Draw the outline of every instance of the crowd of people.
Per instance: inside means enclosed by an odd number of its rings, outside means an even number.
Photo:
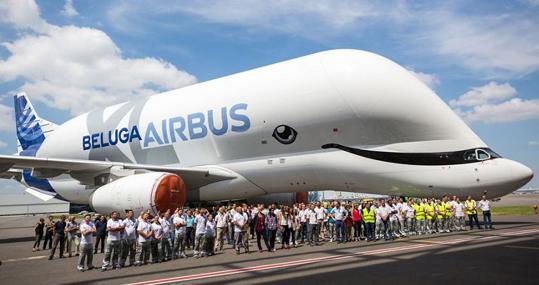
[[[299,203],[291,206],[274,204],[268,205],[261,204],[255,205],[240,204],[225,205],[208,208],[182,208],[153,215],[149,212],[142,212],[137,218],[131,209],[121,218],[119,212],[112,212],[108,219],[102,215],[93,220],[91,214],[86,214],[80,223],[72,216],[63,216],[56,222],[51,216],[46,223],[42,218],[35,227],[36,238],[33,250],[40,250],[40,243],[44,235],[43,249],[50,248],[49,260],[53,258],[58,248],[60,258],[65,258],[64,251],[70,256],[79,256],[77,269],[81,271],[93,269],[93,255],[99,251],[104,254],[101,270],[116,269],[128,266],[138,266],[189,257],[199,258],[210,256],[223,251],[225,244],[231,245],[236,254],[249,253],[253,247],[259,251],[275,252],[276,248],[287,249],[299,246],[316,246],[326,242],[346,243],[363,241],[374,242],[382,239],[386,241],[416,235],[424,235],[466,230],[466,219],[470,229],[481,228],[478,218],[478,209],[482,212],[484,229],[493,229],[490,211],[490,202],[484,195],[479,202],[469,197],[463,202],[457,196],[449,197],[445,196],[441,199],[397,198],[392,199],[366,200],[359,202],[316,202],[308,204]]]

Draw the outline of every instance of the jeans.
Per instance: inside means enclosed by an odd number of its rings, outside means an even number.
[[[150,241],[146,241],[142,242],[138,242],[138,245],[136,251],[136,264],[140,265],[145,264],[147,264],[150,256]]]
[[[65,235],[56,233],[54,237],[52,251],[51,249],[50,256],[51,257],[53,257],[58,246],[58,245],[60,246],[59,253],[59,257],[63,257],[64,250],[65,246]]]
[[[89,268],[93,268],[93,244],[81,244],[80,247],[81,251],[79,256],[78,265],[80,268],[84,268],[85,262],[88,269]]]
[[[328,222],[328,235],[331,241],[332,240],[334,239],[335,231],[335,223],[331,222]]]
[[[33,248],[37,248],[37,250],[40,246],[41,239],[43,238],[43,233],[37,233],[35,236],[35,241],[33,247]]]
[[[175,259],[179,256],[186,256],[185,251],[185,241],[186,237],[185,233],[177,233],[175,237],[174,244],[173,255],[173,259]]]
[[[283,231],[281,245],[282,243],[282,247],[291,245],[290,244],[290,234],[291,230],[290,227],[286,226],[282,226]]]
[[[406,218],[405,221],[405,226],[404,224],[405,229],[405,233],[409,235],[414,232],[416,231],[416,222],[415,218]]]
[[[75,247],[75,254],[79,254],[80,248],[80,241],[79,237],[75,235],[71,236],[68,235],[67,239],[66,250],[69,256],[71,257],[73,252],[72,250],[73,244]]]
[[[195,243],[194,248],[194,255],[196,256],[202,252],[203,254],[204,252],[204,236],[203,232],[202,234],[198,233],[200,234],[196,234],[194,242]]]
[[[121,243],[121,251],[120,266],[124,267],[128,256],[129,254],[129,259],[130,265],[134,265],[135,261],[136,249],[136,240],[134,239],[123,239]]]
[[[426,224],[426,219],[416,219],[416,229],[418,233],[418,234],[422,234],[426,233],[426,228],[425,230]]]
[[[365,223],[365,235],[368,241],[371,241],[376,239],[375,234],[375,224],[373,223]]]
[[[156,263],[161,261],[163,257],[160,254],[159,246],[161,242],[161,240],[158,240],[154,238],[152,238],[150,242],[151,256],[152,263]]]
[[[193,227],[187,227],[186,230],[186,236],[185,243],[186,247],[191,248],[193,245],[194,247],[194,236],[195,232]]]
[[[96,243],[94,250],[94,254],[97,253],[100,244],[101,248],[101,253],[103,253],[105,248],[105,236],[96,236]]]
[[[473,223],[474,221],[476,225],[480,230],[481,228],[481,227],[478,220],[478,215],[476,214],[470,214],[468,215],[469,219],[469,223],[470,229],[473,229]]]
[[[45,250],[48,243],[48,248],[51,249],[52,247],[52,245],[53,237],[51,232],[46,232],[45,235],[45,237],[43,245],[43,250]]]
[[[241,231],[243,232],[235,232],[234,235],[235,244],[234,245],[235,250],[238,252],[240,251],[240,245],[244,247],[246,251],[249,251],[249,248],[248,243],[245,243],[245,239],[244,236],[248,233],[245,231]]]
[[[273,250],[275,247],[275,242],[277,230],[275,229],[271,230],[267,230],[267,237],[269,246],[269,250]]]
[[[166,260],[170,260],[172,257],[172,252],[171,248],[172,242],[170,237],[171,236],[167,234],[165,237],[164,235],[160,242],[161,250],[161,255],[162,259]]]
[[[344,224],[342,220],[335,220],[336,230],[336,238],[338,242],[343,242],[344,236],[345,235],[344,228]]]
[[[300,225],[300,227],[297,232],[297,240],[300,240],[302,244],[303,243],[310,238],[308,238],[307,223],[305,222],[301,222]]]
[[[308,240],[309,244],[318,243],[319,239],[319,237],[317,233],[317,230],[318,224],[310,224],[310,222],[307,226],[308,234]]]
[[[483,215],[484,225],[485,229],[491,229],[492,227],[491,213],[490,210],[488,211],[483,211]]]
[[[215,237],[213,236],[205,236],[204,245],[204,251],[206,254],[210,254],[213,255],[214,253],[215,241]]]
[[[113,267],[116,267],[119,263],[119,259],[121,246],[121,242],[120,240],[116,241],[113,241],[107,240],[106,244],[105,255],[103,261],[102,268],[106,268],[112,264]]]
[[[392,239],[392,233],[391,226],[389,220],[385,220],[387,221],[382,221],[383,229],[383,233],[385,241],[386,240]]]
[[[271,250],[270,245],[269,245],[267,236],[264,230],[260,231],[256,231],[256,236],[258,249],[261,251],[263,250],[262,247],[261,243],[261,239],[263,239],[266,246],[268,250]]]
[[[354,223],[353,221],[354,234],[354,238],[359,239],[361,235],[361,221],[355,221]]]
[[[455,217],[455,228],[458,230],[464,230],[466,224],[464,215],[460,217]]]

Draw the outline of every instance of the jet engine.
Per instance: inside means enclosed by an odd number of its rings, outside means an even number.
[[[149,210],[155,214],[159,211],[164,212],[169,209],[173,210],[184,205],[186,200],[186,187],[182,178],[176,174],[159,172],[150,172],[148,173],[132,175],[123,177],[96,189],[89,198],[91,208],[100,213],[108,213],[115,211],[122,213],[126,210],[131,209],[137,214],[143,211]]]

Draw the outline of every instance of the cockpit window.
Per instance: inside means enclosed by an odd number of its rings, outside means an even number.
[[[464,160],[469,161],[474,161],[478,160],[476,158],[476,154],[475,150],[471,150],[473,151],[468,151],[464,153]]]
[[[481,149],[476,149],[476,154],[477,160],[481,161],[483,160],[487,160],[491,158],[489,154],[485,150]]]
[[[483,149],[487,152],[488,152],[491,158],[501,158],[502,156],[498,154],[489,148],[485,149]]]

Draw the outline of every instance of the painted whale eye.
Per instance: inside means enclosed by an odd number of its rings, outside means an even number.
[[[274,130],[272,136],[279,142],[283,144],[290,144],[294,142],[295,141],[298,134],[296,130],[289,126],[285,125],[278,125]]]

